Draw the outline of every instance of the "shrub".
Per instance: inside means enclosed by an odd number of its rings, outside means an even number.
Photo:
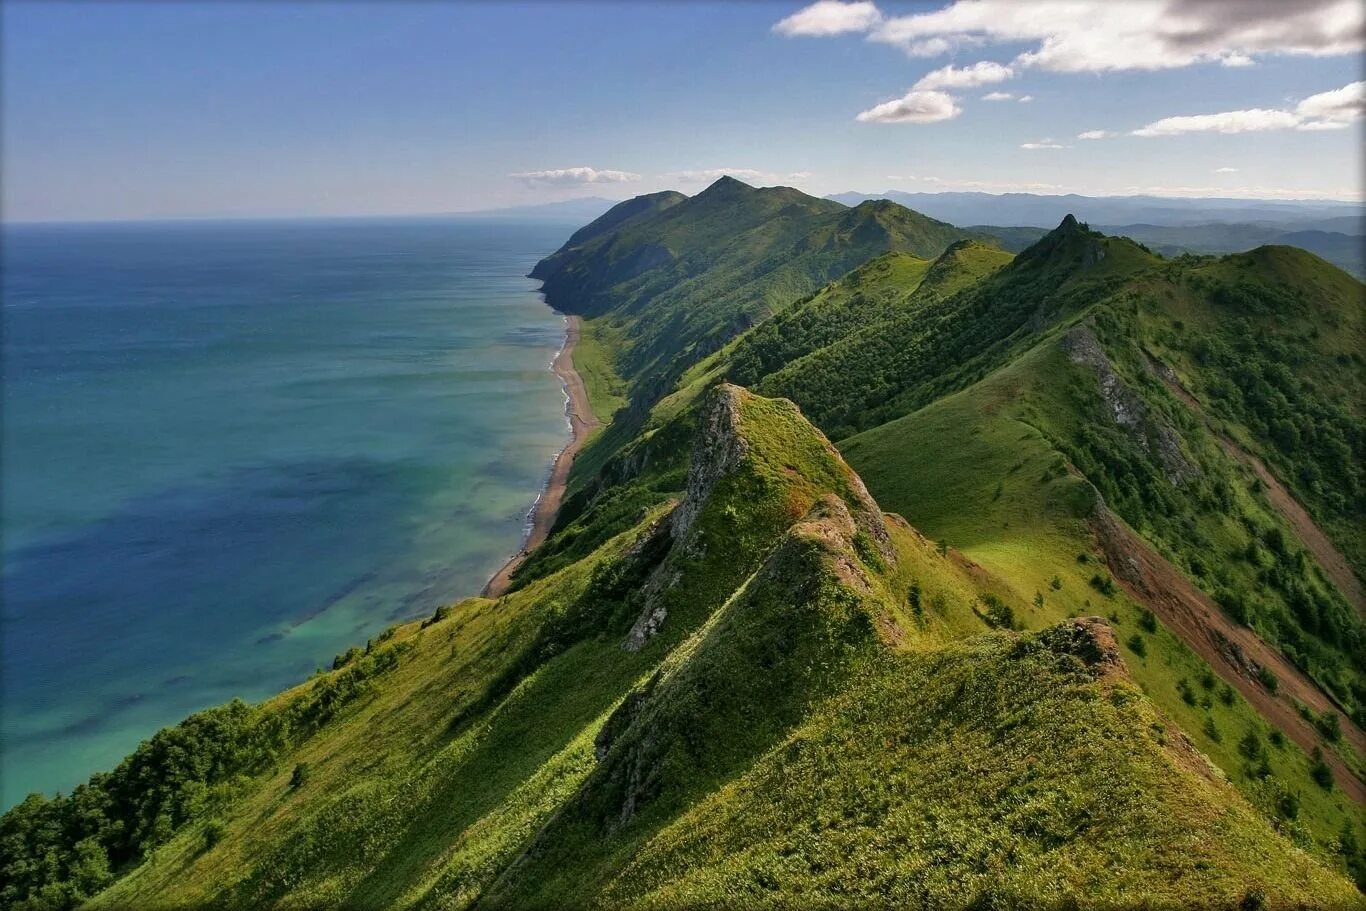
[[[310,769],[308,763],[304,762],[297,763],[293,770],[290,781],[290,789],[296,790],[306,784],[310,776]]]
[[[979,596],[986,610],[981,614],[985,622],[994,628],[1015,629],[1016,625],[1012,607],[1004,603],[999,597],[991,593],[986,593]]]
[[[1146,657],[1146,645],[1145,641],[1141,635],[1136,633],[1129,638],[1126,642],[1127,647],[1141,658]]]
[[[1203,733],[1211,740],[1215,742],[1221,742],[1222,736],[1215,723],[1212,716],[1207,716],[1202,729]]]
[[[219,843],[226,834],[226,825],[222,820],[216,819],[212,819],[206,823],[203,832],[203,849],[207,851]]]
[[[1254,762],[1263,757],[1265,749],[1264,745],[1256,729],[1250,729],[1240,741],[1238,745],[1239,752],[1248,760]]]
[[[1325,711],[1315,719],[1314,724],[1317,730],[1328,740],[1335,743],[1340,741],[1342,733],[1339,716],[1330,709]]]
[[[1116,591],[1116,588],[1112,578],[1107,574],[1098,574],[1091,576],[1090,585],[1106,597],[1113,597]]]
[[[1157,621],[1155,616],[1150,610],[1142,609],[1139,618],[1139,624],[1142,629],[1148,633],[1153,634],[1157,633]]]
[[[1270,693],[1275,694],[1278,690],[1279,682],[1275,674],[1267,667],[1263,665],[1258,667],[1256,674],[1259,683]]]
[[[1185,703],[1194,707],[1197,703],[1196,695],[1186,678],[1180,678],[1176,684],[1178,692]]]
[[[1316,746],[1313,751],[1311,758],[1310,775],[1317,785],[1326,791],[1331,790],[1334,785],[1334,777],[1330,768],[1324,760],[1322,749]]]

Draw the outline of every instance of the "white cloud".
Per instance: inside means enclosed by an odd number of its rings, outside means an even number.
[[[664,178],[682,183],[711,183],[726,175],[745,182],[760,182],[771,176],[766,172],[749,168],[713,168],[679,171],[663,175]]]
[[[928,90],[969,88],[1001,82],[1012,78],[1014,74],[1012,68],[990,61],[983,61],[961,69],[950,65],[931,71],[924,76],[913,86],[914,90]]]
[[[912,90],[901,98],[880,104],[858,114],[856,120],[860,122],[889,123],[932,123],[955,118],[961,111],[953,97],[943,92]]]
[[[1132,135],[1144,137],[1166,136],[1197,132],[1237,133],[1289,129],[1312,131],[1343,129],[1366,114],[1366,82],[1356,82],[1338,89],[1315,94],[1300,101],[1294,110],[1254,109],[1164,118],[1133,131]]]
[[[600,183],[617,183],[635,181],[641,179],[641,175],[635,173],[617,170],[605,170],[581,166],[566,168],[513,173],[507,176],[531,185],[566,186]]]
[[[1020,148],[1027,150],[1055,150],[1069,148],[1067,145],[1061,144],[1050,138],[1046,138],[1035,142],[1030,142],[1022,143]]]
[[[1325,121],[1345,124],[1360,119],[1366,111],[1366,81],[1359,81],[1335,90],[1315,94],[1299,102],[1295,110],[1298,115],[1311,121]]]
[[[983,95],[982,100],[991,102],[1014,100],[1015,97],[1012,93],[999,91],[993,91]]]
[[[1320,121],[1304,122],[1297,125],[1296,129],[1300,131],[1324,131],[1346,129],[1349,125],[1346,121]]]
[[[1089,130],[1078,133],[1076,139],[1083,140],[1099,140],[1113,137],[1118,134],[1111,131],[1103,130]]]
[[[1029,45],[1015,62],[1057,72],[1088,72],[1171,69],[1204,62],[1243,67],[1266,54],[1343,55],[1360,51],[1366,31],[1366,15],[1359,0],[1208,0],[1073,0],[957,0],[931,12],[883,18],[872,3],[838,3],[822,0],[781,21],[775,28],[785,34],[836,34],[864,30],[872,40],[897,46],[913,56],[932,56],[972,44]]]
[[[1239,172],[1239,169],[1234,167],[1220,167],[1215,169],[1214,168],[1214,173],[1235,173]]]
[[[1034,100],[1034,96],[1027,94],[1021,96],[1017,99],[1019,103],[1029,103]]]
[[[1229,134],[1294,128],[1301,120],[1293,112],[1264,109],[1249,109],[1217,113],[1170,117],[1159,120],[1133,131],[1132,135],[1143,137],[1167,136],[1195,132],[1213,132]]]
[[[873,2],[840,2],[836,0],[819,0],[809,6],[781,20],[773,26],[773,31],[786,36],[807,36],[816,37],[837,35],[853,32],[865,32],[874,27],[881,21],[882,16]]]

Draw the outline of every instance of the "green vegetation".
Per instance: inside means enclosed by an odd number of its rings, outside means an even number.
[[[724,180],[693,199],[658,193],[618,205],[537,267],[553,305],[587,317],[575,359],[605,427],[582,454],[550,538],[521,565],[506,596],[459,602],[337,657],[332,670],[259,707],[232,703],[161,732],[121,765],[64,798],[31,798],[0,821],[0,905],[21,908],[195,908],[693,908],[1354,907],[1366,868],[1360,794],[1366,639],[1349,594],[1247,459],[1258,456],[1360,570],[1362,286],[1315,258],[1277,249],[1228,258],[1167,260],[1070,220],[1015,256],[888,202],[854,207]]]

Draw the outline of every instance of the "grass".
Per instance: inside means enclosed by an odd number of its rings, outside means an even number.
[[[1311,782],[1309,758],[1293,744],[1268,754],[1269,775],[1253,774],[1235,744],[1247,730],[1268,731],[1267,723],[1237,694],[1226,704],[1214,690],[1200,692],[1194,705],[1183,699],[1179,684],[1212,676],[1207,664],[1165,628],[1149,633],[1150,614],[1121,594],[1106,598],[1088,582],[1102,568],[1087,521],[1095,499],[1090,485],[1067,469],[1067,459],[1049,440],[1073,430],[1074,406],[1066,404],[1072,367],[1050,341],[982,382],[911,415],[842,442],[841,449],[884,508],[899,512],[931,539],[942,540],[1010,586],[1017,601],[1029,604],[1015,614],[1027,629],[1039,629],[1067,617],[1097,614],[1112,618],[1122,641],[1139,635],[1146,653],[1125,655],[1135,682],[1260,811],[1303,845],[1332,860],[1343,824],[1361,827],[1359,809],[1339,791],[1326,793]],[[1286,793],[1299,795],[1297,816],[1288,820],[1278,807]],[[1207,721],[1218,731],[1237,736],[1209,737]],[[1033,605],[1033,594],[1043,593],[1043,608]]]
[[[614,210],[622,233],[598,224],[546,268],[589,316],[575,358],[596,413],[615,418],[580,455],[555,529],[500,600],[468,599],[382,637],[373,654],[347,653],[331,671],[258,707],[231,707],[226,739],[252,762],[189,768],[176,782],[177,812],[124,868],[101,870],[90,846],[20,814],[6,814],[0,845],[7,880],[43,873],[52,856],[23,854],[41,836],[61,844],[68,880],[121,876],[90,908],[755,908],[1348,907],[1361,900],[1341,874],[1366,842],[1359,805],[1322,783],[1326,767],[1275,730],[1155,615],[1111,582],[1091,532],[1099,495],[1166,558],[1202,584],[1259,593],[1249,619],[1270,639],[1290,640],[1323,680],[1354,698],[1352,656],[1286,607],[1296,587],[1325,598],[1323,578],[1289,582],[1257,551],[1287,529],[1200,422],[1144,368],[1145,351],[1170,359],[1201,395],[1212,395],[1224,369],[1183,345],[1173,322],[1214,327],[1215,286],[1307,282],[1323,300],[1356,288],[1281,252],[1235,261],[1164,261],[1070,222],[1015,258],[975,243],[957,244],[932,265],[922,251],[962,237],[889,203],[847,209],[788,190],[758,191],[728,180],[691,201],[664,195]],[[1058,338],[1084,322],[1118,378],[1145,406],[1139,432],[1116,426],[1093,369],[1070,361]],[[1360,339],[1360,318],[1330,309],[1314,335],[1278,328],[1306,358],[1336,357]],[[1177,492],[1150,446],[1165,426],[1200,473]],[[1217,420],[1282,470],[1259,425],[1230,403]],[[1313,713],[1326,749],[1361,770],[1347,735]],[[1316,366],[1297,395],[1358,388],[1352,372],[1330,377]],[[797,396],[797,405],[718,383],[738,373]],[[95,821],[110,810],[81,798],[63,803],[65,819]],[[866,428],[834,448],[798,409],[833,432]],[[70,893],[33,896],[32,908],[70,905]],[[830,285],[827,279],[886,250],[896,251]],[[877,318],[882,344],[850,327]],[[1220,556],[1208,575],[1195,571],[1200,554]]]
[[[593,413],[604,426],[610,424],[617,411],[628,404],[626,382],[617,374],[613,365],[612,352],[619,346],[619,342],[613,342],[610,328],[604,320],[584,320],[581,325],[581,333],[573,351],[574,367],[583,380]]]

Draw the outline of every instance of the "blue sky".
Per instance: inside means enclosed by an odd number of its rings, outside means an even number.
[[[785,183],[815,193],[904,189],[1359,198],[1362,191],[1361,4],[1349,1],[1185,0],[1103,4],[1074,18],[1019,0],[921,4],[869,3],[530,3],[41,3],[12,0],[3,5],[3,201],[6,220],[445,212],[592,195],[620,198],[669,186],[694,193],[721,170],[762,184]]]

